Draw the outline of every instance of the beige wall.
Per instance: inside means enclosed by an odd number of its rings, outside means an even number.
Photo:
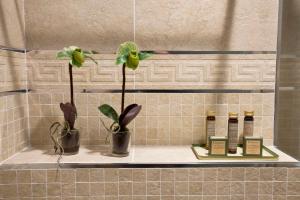
[[[12,95],[4,96],[0,96],[0,162],[20,151],[24,148],[29,145],[28,131],[27,126],[27,107],[26,103],[27,95],[25,94],[14,94]]]
[[[28,86],[26,86],[27,78],[27,72],[25,62],[25,54],[23,53],[19,53],[6,51],[4,50],[0,50],[0,92],[20,89],[24,89]]]
[[[205,118],[207,110],[215,110],[217,115],[217,135],[227,135],[227,116],[229,111],[234,111],[240,114],[239,131],[242,136],[243,110],[255,110],[255,135],[264,137],[266,145],[273,144],[273,129],[274,93],[258,94],[188,94],[184,93],[164,94],[151,94],[140,93],[136,94],[126,94],[126,104],[135,102],[143,106],[142,111],[131,126],[133,134],[133,144],[162,145],[187,145],[205,141]],[[134,74],[131,70],[127,70],[128,78],[127,88],[148,89],[247,89],[251,90],[260,89],[274,89],[275,81],[275,55],[230,55],[226,56],[214,55],[154,55],[151,59],[141,62],[140,68]],[[67,68],[67,61],[55,59],[55,51],[37,51],[28,53],[28,67],[29,87],[34,91],[29,96],[29,108],[31,139],[32,144],[36,145],[43,144],[51,144],[48,135],[48,129],[54,121],[63,121],[63,116],[58,103],[69,101],[69,80]],[[78,111],[78,119],[75,126],[81,130],[81,143],[95,145],[105,143],[106,132],[100,121],[101,116],[108,124],[109,122],[104,116],[99,113],[97,107],[105,102],[113,105],[119,112],[120,102],[120,94],[104,93],[85,94],[80,92],[84,89],[121,89],[121,80],[120,67],[114,64],[114,55],[95,55],[94,57],[99,61],[99,67],[88,61],[83,68],[74,70],[74,86],[77,94],[75,100]]]
[[[172,200],[176,199],[191,200],[214,200],[218,199],[227,200],[233,199],[244,200],[255,200],[259,199],[268,200],[272,199],[277,200],[298,200],[300,197],[300,168],[274,168],[270,167],[266,168],[220,168],[169,168],[143,169],[139,168],[115,169],[109,168],[103,169],[99,168],[75,169],[36,169],[4,170],[0,171],[0,198],[4,200],[25,199],[52,199],[73,200],[77,199],[84,200],[88,199],[93,200],[98,200],[109,199],[114,200],[118,199],[123,200]]]
[[[40,1],[32,0],[26,0],[25,6],[26,20],[26,33],[27,49],[40,49],[44,50],[51,49],[60,49],[65,46],[74,45],[80,46],[86,48],[98,49],[111,51],[115,51],[121,42],[129,40],[133,40],[133,0],[100,0],[86,0],[82,1],[66,0],[44,0]]]
[[[0,3],[0,45],[17,48],[24,48],[25,46],[25,38],[24,17],[24,11],[23,13],[24,7],[24,1],[22,0],[1,0]]]
[[[152,0],[107,0],[103,1],[91,0],[80,1],[68,0],[45,0],[41,1],[31,0],[26,0],[25,8],[26,14],[26,32],[27,48],[32,49],[48,50],[53,49],[60,49],[64,46],[73,44],[102,51],[115,51],[120,41],[133,40],[135,31],[136,41],[142,49],[167,50],[233,50],[276,51],[278,0],[164,0],[160,1]],[[134,7],[135,9],[135,20],[134,17]]]

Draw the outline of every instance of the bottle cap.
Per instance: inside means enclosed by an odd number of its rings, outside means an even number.
[[[207,112],[207,116],[215,116],[215,111],[210,111],[212,110],[208,111]]]
[[[247,116],[253,117],[254,115],[254,111],[244,111],[244,115]]]
[[[233,118],[234,119],[238,118],[238,113],[234,112],[229,112],[229,118]]]

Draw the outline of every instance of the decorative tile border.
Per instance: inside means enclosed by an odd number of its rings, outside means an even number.
[[[273,89],[275,78],[275,59],[274,55],[266,55],[263,57],[260,55],[154,55],[152,59],[141,62],[139,70],[135,71],[127,71],[128,87],[155,89],[172,88],[190,88],[198,89],[215,88],[238,89]],[[35,90],[47,88],[59,89],[63,86],[67,86],[69,81],[66,61],[54,59],[55,51],[45,52],[33,52],[28,56],[29,76],[29,82],[30,88]],[[90,88],[113,89],[120,88],[121,82],[121,72],[118,66],[116,66],[113,55],[95,55],[95,59],[99,59],[99,66],[96,66],[90,62],[86,62],[86,67],[74,71],[74,79],[76,88]]]

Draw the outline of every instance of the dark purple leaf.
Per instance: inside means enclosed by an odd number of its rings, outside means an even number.
[[[127,106],[122,114],[120,115],[119,120],[119,124],[121,128],[125,128],[139,113],[142,107],[141,105],[134,104],[130,104],[132,105]]]
[[[72,103],[67,102],[67,103],[63,104],[65,103],[60,103],[60,107],[64,114],[65,121],[67,121],[70,127],[70,129],[73,129],[74,127],[75,120],[77,115],[77,111],[75,105],[70,104]]]

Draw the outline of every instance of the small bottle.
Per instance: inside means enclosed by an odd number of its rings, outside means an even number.
[[[231,112],[229,113],[228,126],[228,152],[232,154],[235,154],[237,152],[238,136],[238,114],[233,112]]]
[[[244,111],[244,122],[243,135],[246,136],[253,136],[254,122],[254,111]]]
[[[207,112],[206,125],[206,146],[209,150],[209,137],[211,136],[215,136],[215,120],[216,120],[215,116],[215,112],[213,111],[209,111]]]

